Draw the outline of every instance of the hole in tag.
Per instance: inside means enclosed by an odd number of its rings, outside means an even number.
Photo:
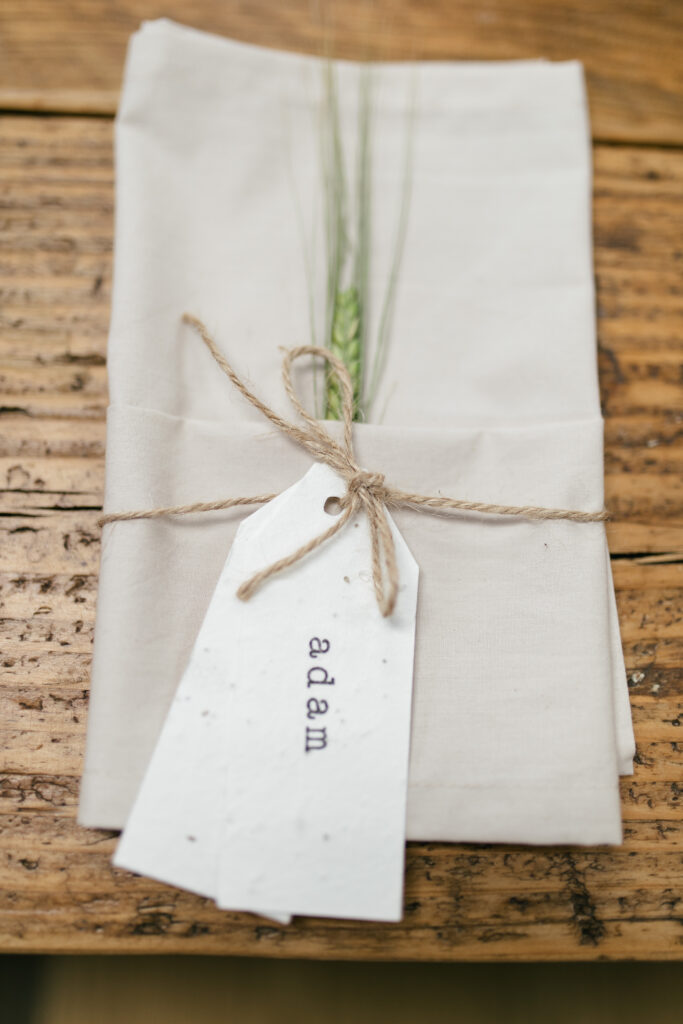
[[[341,498],[334,496],[329,496],[324,503],[324,510],[328,515],[335,516],[341,514],[342,509]]]

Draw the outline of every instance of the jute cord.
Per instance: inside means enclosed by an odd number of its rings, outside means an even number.
[[[265,581],[294,565],[338,534],[355,514],[361,511],[366,514],[370,529],[372,578],[377,602],[383,616],[391,615],[396,604],[399,582],[395,545],[386,509],[410,507],[417,510],[460,511],[500,516],[515,516],[533,520],[567,520],[579,523],[601,522],[609,517],[605,510],[593,512],[537,506],[517,506],[464,500],[402,491],[388,484],[383,474],[362,469],[356,461],[353,447],[352,426],[354,399],[351,378],[342,361],[326,348],[314,346],[299,346],[285,351],[282,369],[284,388],[303,425],[290,422],[282,418],[247,387],[218,348],[204,324],[194,316],[185,313],[182,320],[194,329],[237,391],[283,433],[301,446],[317,461],[326,464],[344,480],[347,489],[340,499],[341,513],[329,528],[292,552],[256,573],[238,588],[238,598],[248,600]],[[294,361],[305,356],[320,357],[329,363],[340,384],[343,402],[343,434],[341,442],[336,441],[319,421],[315,420],[300,403],[292,384],[291,369]],[[237,507],[264,504],[272,500],[277,494],[251,496],[104,514],[99,521],[100,525],[128,521],[224,510]]]

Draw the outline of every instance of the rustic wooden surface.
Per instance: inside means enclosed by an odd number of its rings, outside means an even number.
[[[622,782],[625,841],[623,848],[585,850],[409,844],[405,919],[399,926],[299,920],[287,929],[244,915],[217,912],[209,902],[110,868],[113,834],[80,829],[74,820],[82,759],[97,578],[106,396],[105,348],[110,290],[113,191],[110,117],[115,104],[125,37],[141,17],[159,13],[152,2],[80,3],[4,0],[0,22],[0,200],[0,951],[199,952],[342,958],[516,960],[619,958],[683,958],[683,366],[683,167],[680,68],[680,3],[431,2],[377,3],[361,25],[388,23],[388,55],[507,57],[538,55],[583,57],[588,64],[595,138],[595,228],[601,379],[606,425],[607,497],[614,521],[608,526],[638,746],[636,774]],[[169,2],[163,8],[180,20],[265,43],[316,49],[321,21],[307,15],[307,3]],[[342,52],[359,53],[361,30],[352,26],[356,0],[330,16]],[[62,115],[28,116],[26,110]]]
[[[340,57],[453,59],[580,58],[588,73],[593,126],[596,139],[683,144],[683,122],[680,105],[683,77],[679,45],[683,34],[683,5],[677,0],[391,0],[116,0],[4,0],[0,7],[0,108],[112,114],[115,109],[126,42],[141,20],[165,16],[190,25],[259,44],[319,53],[326,44]]]

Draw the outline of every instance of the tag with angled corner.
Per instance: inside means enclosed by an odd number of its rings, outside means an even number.
[[[344,494],[344,484],[330,468],[316,463],[300,481],[243,522],[225,565],[115,859],[116,864],[216,898],[225,909],[257,911],[284,921],[292,914],[395,921],[401,918],[405,838],[405,821],[418,573],[417,565],[391,519],[400,583],[395,612],[385,619],[378,610],[370,568],[370,535],[365,515],[358,513],[338,535],[261,587],[248,603],[235,597],[239,585],[262,568],[287,555],[331,525],[326,499]]]

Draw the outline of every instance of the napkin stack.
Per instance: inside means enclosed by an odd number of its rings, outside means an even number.
[[[597,383],[590,217],[591,171],[585,94],[580,64],[528,62],[388,64],[373,68],[373,234],[368,337],[374,338],[396,247],[398,212],[406,194],[403,169],[409,151],[408,222],[386,362],[370,417],[354,431],[359,462],[405,490],[490,502],[598,510],[603,502],[602,424]],[[268,426],[234,391],[180,319],[185,310],[201,316],[237,368],[267,402],[289,415],[281,390],[279,347],[322,340],[324,281],[319,127],[323,66],[316,58],[270,51],[200,33],[163,20],[144,24],[131,43],[116,130],[117,205],[114,291],[109,348],[110,394],[105,508],[112,511],[278,491],[297,481],[311,464],[303,452]],[[619,843],[621,838],[618,775],[631,773],[634,744],[604,525],[470,515],[440,516],[402,509],[394,519],[421,568],[407,825],[410,839],[530,843]],[[243,512],[232,511],[192,517],[121,523],[104,527],[87,752],[79,816],[82,825],[123,828]],[[359,78],[358,65],[337,63],[343,139],[353,153]]]

